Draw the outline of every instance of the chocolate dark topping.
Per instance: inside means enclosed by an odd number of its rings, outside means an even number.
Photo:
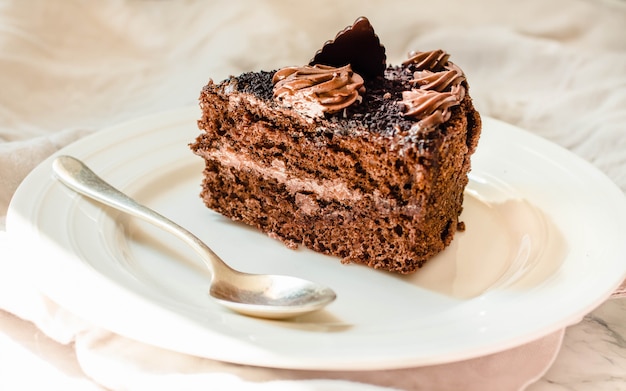
[[[360,17],[354,23],[338,33],[334,39],[325,43],[322,49],[318,51],[308,65],[322,64],[337,67],[341,67],[350,64],[355,72],[367,79],[372,79],[383,75],[386,67],[386,59],[385,48],[380,43],[380,41],[368,19],[364,17]]]

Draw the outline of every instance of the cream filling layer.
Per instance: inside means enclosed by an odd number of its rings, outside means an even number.
[[[315,193],[318,198],[328,200],[353,201],[359,201],[364,196],[360,191],[349,189],[347,185],[341,180],[317,180],[313,178],[306,178],[294,177],[288,174],[284,162],[276,159],[268,166],[253,160],[244,152],[238,152],[226,146],[206,152],[207,157],[218,160],[222,165],[240,170],[245,170],[254,172],[266,178],[271,178],[285,185],[287,191],[293,194],[301,192],[308,192]]]

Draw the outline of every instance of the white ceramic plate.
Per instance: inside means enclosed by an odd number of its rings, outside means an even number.
[[[404,277],[353,265],[342,265],[338,260],[305,250],[292,250],[254,230],[229,221],[205,208],[198,196],[203,162],[186,147],[198,135],[196,107],[145,118],[94,134],[60,151],[81,158],[110,183],[193,231],[235,267],[246,271],[292,274],[326,283],[336,290],[339,298],[324,311],[286,322],[259,320],[234,314],[214,303],[207,294],[208,274],[194,254],[170,235],[78,196],[53,179],[50,158],[32,172],[16,192],[7,217],[7,232],[29,252],[33,278],[44,294],[82,318],[130,338],[180,352],[238,363],[288,368],[350,370],[395,368],[440,363],[475,357],[520,345],[576,322],[605,299],[626,275],[626,202],[623,193],[595,168],[551,143],[503,123],[485,117],[483,134],[473,164],[463,217],[468,230],[458,234],[449,248],[413,276]]]

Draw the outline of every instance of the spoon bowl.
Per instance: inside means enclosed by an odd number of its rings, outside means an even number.
[[[293,317],[321,309],[334,300],[335,294],[327,288],[315,283],[295,277],[283,275],[262,275],[241,273],[231,281],[220,280],[212,283],[210,288],[209,293],[217,302],[237,312],[251,316],[275,319]]]
[[[139,218],[171,233],[191,246],[199,255],[211,272],[211,282],[209,293],[218,303],[236,312],[249,316],[272,319],[283,319],[297,316],[322,309],[335,300],[337,296],[333,290],[323,285],[293,276],[244,273],[231,268],[204,243],[189,231],[151,209],[139,203],[115,188],[98,176],[80,160],[70,156],[58,156],[53,162],[52,167],[56,177],[69,188],[81,194],[118,210]]]

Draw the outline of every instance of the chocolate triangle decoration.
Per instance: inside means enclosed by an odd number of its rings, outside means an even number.
[[[319,64],[340,67],[351,63],[352,70],[368,80],[383,75],[386,67],[386,59],[385,48],[380,43],[380,41],[368,19],[364,17],[360,17],[354,23],[338,33],[334,40],[327,41],[321,49],[317,51],[314,57],[310,62],[309,65]]]

